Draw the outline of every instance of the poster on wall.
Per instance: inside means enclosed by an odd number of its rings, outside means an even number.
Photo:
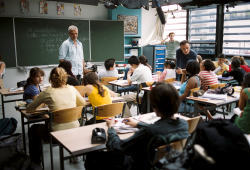
[[[127,34],[138,34],[138,16],[132,16],[122,15],[118,15],[117,18],[117,20],[122,21],[124,21],[124,33]]]
[[[24,13],[29,13],[30,9],[29,11],[29,0],[20,0],[20,7],[21,13],[26,14]]]
[[[57,3],[57,15],[62,16],[64,15],[64,3],[58,2]]]
[[[80,4],[74,4],[74,16],[81,16],[81,12],[82,10]]]
[[[46,0],[41,0],[40,3],[40,14],[48,14],[48,2],[47,4]]]
[[[0,14],[5,12],[5,2],[2,0],[0,0]]]

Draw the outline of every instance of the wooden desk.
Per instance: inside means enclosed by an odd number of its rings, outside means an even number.
[[[227,100],[212,99],[197,97],[190,96],[186,98],[189,100],[191,100],[195,102],[194,107],[195,107],[194,110],[194,114],[196,115],[199,109],[198,103],[199,104],[207,105],[203,108],[208,110],[213,109],[214,109],[218,107],[224,106],[232,103],[240,101],[239,100],[239,92],[238,94],[237,92],[232,95],[234,96],[227,96]],[[224,117],[225,120],[225,112],[223,107],[223,111],[222,113]]]
[[[0,89],[1,98],[2,106],[2,110],[3,118],[5,118],[5,108],[4,104],[6,103],[18,101],[23,100],[23,96],[20,98],[15,99],[11,100],[5,100],[5,97],[20,95],[24,93],[24,91],[22,90],[15,91],[11,91],[8,89]]]
[[[88,152],[102,149],[106,148],[106,144],[91,144],[91,142],[92,130],[97,127],[99,128],[103,128],[107,131],[106,121],[105,123],[101,123],[75,128],[53,132],[49,133],[58,141],[60,149],[60,164],[61,170],[65,169],[64,168],[64,161],[63,148],[64,148],[72,155],[78,155],[83,154]],[[156,113],[147,113],[149,114],[140,115],[140,120],[143,121],[147,122],[153,119],[151,118],[153,117],[157,118],[155,114]],[[125,139],[133,135],[133,133],[129,133],[125,134],[118,134],[121,139]],[[176,116],[185,120],[188,120],[189,118],[180,115],[176,115]]]
[[[218,78],[218,80],[222,83],[226,83],[230,82],[234,80],[234,78],[230,76],[231,77],[223,77],[220,75],[216,77]]]
[[[49,119],[49,118],[48,114],[47,114],[49,110],[48,108],[35,111],[34,113],[28,113],[27,114],[26,109],[21,109],[17,106],[16,105],[16,110],[20,112],[21,116],[21,124],[23,139],[23,145],[25,153],[27,152],[26,147],[26,142],[25,129],[25,125],[28,125],[28,129],[29,129],[29,125],[34,123],[43,122]],[[25,120],[26,118],[26,122]]]
[[[148,92],[147,95],[147,112],[150,112],[150,93],[149,92],[151,91],[151,87],[144,87],[141,89]],[[177,91],[180,89],[181,85],[180,81],[175,81],[171,84],[176,88]]]
[[[112,89],[114,92],[115,88],[116,86],[117,88],[116,89],[119,87],[125,87],[130,86],[130,85],[127,80],[115,80],[108,83],[111,85],[112,85]],[[132,85],[137,85],[137,82],[133,82]]]

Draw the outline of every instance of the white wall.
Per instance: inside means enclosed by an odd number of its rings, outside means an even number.
[[[26,14],[21,13],[20,6],[20,0],[5,0],[5,8],[4,12],[0,13],[0,17],[29,17],[50,18],[71,18],[88,19],[95,20],[93,19],[100,20],[107,20],[108,18],[108,11],[104,6],[103,4],[99,4],[98,6],[84,5],[82,4],[80,5],[82,10],[82,16],[74,16],[73,3],[64,3],[64,16],[57,16],[56,5],[57,1],[47,1],[48,3],[48,14],[40,14],[39,11],[39,4],[40,0],[29,0],[30,12]],[[16,87],[16,83],[19,81],[26,80],[28,76],[28,73],[30,68],[26,69],[12,68],[6,68],[6,73],[4,77],[4,84],[6,88]],[[46,74],[44,83],[48,82],[49,73],[51,69],[52,68],[43,68]],[[79,32],[80,34],[80,29]]]
[[[141,30],[142,28],[141,32],[142,31],[141,41],[144,42],[147,40],[149,35],[150,35],[156,24],[157,14],[156,8],[151,8],[150,6],[149,10],[144,10],[146,9],[142,8],[142,25]]]

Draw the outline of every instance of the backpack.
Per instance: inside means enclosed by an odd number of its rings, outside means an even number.
[[[167,160],[166,156],[160,161],[155,169],[188,169],[197,170],[204,169],[202,170],[215,169],[245,169],[249,169],[248,161],[250,160],[250,146],[246,138],[241,130],[234,124],[228,120],[217,119],[206,122],[203,122],[199,124],[195,132],[191,141],[187,141],[187,144],[183,152],[177,157]],[[194,146],[198,146],[197,145],[201,146],[205,149],[205,153],[215,161],[212,163],[199,154]]]
[[[14,118],[2,118],[4,119],[0,119],[0,136],[6,135],[10,135],[15,132],[17,125],[17,120]]]

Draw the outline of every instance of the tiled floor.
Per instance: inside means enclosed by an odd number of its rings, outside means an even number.
[[[17,119],[18,121],[18,126],[16,132],[17,133],[21,133],[21,124],[20,113],[16,111],[14,107],[15,105],[15,103],[8,103],[6,104],[5,105],[5,109],[6,117],[13,117]],[[65,169],[68,170],[75,170],[84,169],[84,162],[82,161],[82,157],[79,157],[80,161],[78,163],[74,164],[70,164],[68,160],[65,161]],[[44,148],[45,169],[45,170],[49,170],[50,168],[50,158],[49,145],[47,144],[45,144],[43,148]],[[58,147],[54,147],[53,149],[54,157],[54,169],[56,170],[60,168],[59,163],[59,149]],[[134,115],[138,114],[137,113],[137,108],[134,106],[132,106],[131,110],[131,114]],[[216,118],[223,118],[223,115],[219,114],[217,114],[213,117]],[[227,114],[226,118],[231,118],[232,114],[232,113],[228,115]],[[0,110],[0,117],[2,117],[2,110]],[[63,152],[66,153],[67,153],[67,151]],[[11,99],[11,96],[10,98],[7,99]],[[204,115],[203,118],[205,118]],[[234,108],[233,106],[232,108]],[[27,127],[25,128],[27,129]],[[25,131],[27,132],[27,130]]]

